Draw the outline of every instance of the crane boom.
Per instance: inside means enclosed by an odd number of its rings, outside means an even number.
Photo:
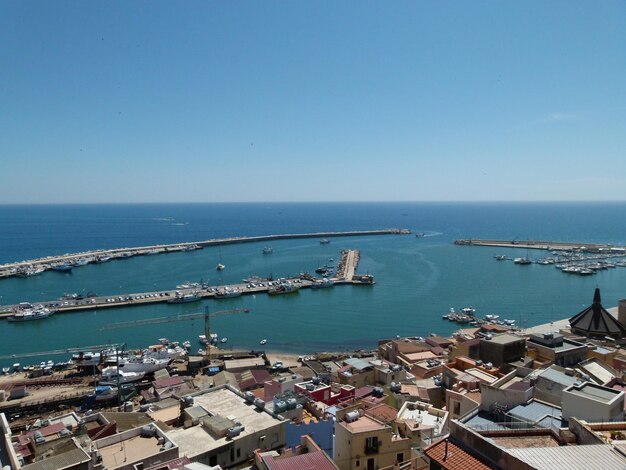
[[[0,356],[0,360],[15,358],[31,357],[36,356],[46,356],[69,353],[80,352],[88,350],[92,350],[96,351],[98,350],[113,349],[119,346],[119,344],[107,344],[103,345],[95,345],[62,349],[54,350],[50,351],[46,351],[27,353],[19,353],[8,355]]]
[[[184,321],[199,319],[204,319],[207,315],[211,318],[223,315],[239,313],[249,313],[249,309],[245,308],[240,308],[238,309],[230,309],[209,313],[205,311],[201,313],[183,314],[164,317],[160,317],[124,322],[113,323],[100,328],[100,331],[123,328],[136,327],[154,324]]]
[[[159,317],[147,319],[124,322],[113,323],[100,328],[101,331],[121,328],[136,327],[154,324],[192,320],[199,319],[204,319],[206,344],[205,353],[209,366],[211,362],[211,354],[210,349],[211,345],[210,334],[210,318],[228,314],[245,313],[249,313],[249,309],[245,308],[228,309],[209,313],[208,308],[206,306],[203,313],[183,314],[165,317]]]

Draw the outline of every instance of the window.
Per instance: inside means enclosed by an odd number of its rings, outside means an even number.
[[[241,450],[239,447],[236,452],[237,458],[240,458],[241,454]]]
[[[403,453],[398,453],[396,457],[397,464],[398,463],[400,463],[404,461],[404,457]]]
[[[459,416],[461,412],[460,409],[460,402],[456,402],[456,400],[453,405],[453,413],[454,415]]]
[[[365,452],[366,454],[377,453],[379,444],[377,436],[374,436],[366,438]]]

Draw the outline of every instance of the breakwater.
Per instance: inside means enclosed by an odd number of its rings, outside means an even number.
[[[609,244],[570,242],[550,241],[528,240],[520,240],[516,239],[510,240],[480,239],[459,239],[454,241],[455,245],[476,246],[486,246],[504,248],[517,248],[556,251],[572,251],[593,252],[612,251],[618,253],[626,253],[626,248],[622,246]]]
[[[97,263],[102,263],[117,259],[125,259],[136,256],[152,255],[201,249],[210,246],[214,246],[279,240],[317,238],[323,239],[343,237],[380,235],[403,235],[412,233],[409,229],[390,228],[390,229],[351,231],[280,234],[243,237],[234,237],[182,243],[157,245],[129,248],[120,248],[104,250],[95,250],[34,259],[0,265],[0,278],[13,277],[29,277],[43,272],[50,269],[69,270],[86,264]]]

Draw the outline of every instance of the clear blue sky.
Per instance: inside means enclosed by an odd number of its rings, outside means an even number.
[[[626,200],[626,1],[451,2],[425,1],[401,2],[241,2],[37,1],[4,0],[0,5],[0,203],[252,201]]]

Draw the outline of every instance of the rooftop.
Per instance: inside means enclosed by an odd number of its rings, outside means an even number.
[[[194,401],[194,406],[201,406],[213,416],[218,415],[241,423],[245,428],[240,435],[242,437],[280,424],[281,420],[264,411],[260,412],[255,406],[246,402],[244,398],[231,389],[225,386],[211,389],[200,394],[192,394]],[[181,455],[186,455],[192,459],[197,456],[226,444],[226,438],[213,435],[200,424],[186,429],[178,428],[166,433],[179,447]],[[235,436],[234,440],[239,439]]]
[[[366,415],[360,417],[356,420],[352,422],[342,421],[338,424],[345,426],[351,433],[357,433],[373,431],[378,430],[385,429],[387,426],[380,422]]]
[[[626,459],[609,445],[579,445],[577,446],[569,446],[534,448],[522,448],[508,449],[507,452],[530,465],[534,468],[540,470],[567,470],[589,468],[600,468],[604,470],[623,470],[626,466]]]
[[[158,436],[150,437],[145,437],[138,435],[122,441],[116,440],[109,445],[97,448],[102,456],[102,461],[105,468],[117,468],[121,466],[126,462],[130,463],[141,461],[153,455],[159,454],[161,447]]]
[[[503,344],[509,344],[521,341],[525,341],[525,338],[509,334],[502,334],[494,336],[490,339],[484,341],[488,341],[492,343]]]
[[[608,404],[613,402],[619,398],[619,397],[624,395],[624,392],[616,390],[589,382],[585,382],[580,385],[573,385],[564,390],[564,393],[569,393],[583,397],[591,400],[598,401]]]
[[[465,470],[469,469],[476,470],[490,470],[492,467],[488,465],[449,439],[444,439],[424,449],[424,453],[431,459],[431,463],[435,462],[443,468],[450,470]]]

